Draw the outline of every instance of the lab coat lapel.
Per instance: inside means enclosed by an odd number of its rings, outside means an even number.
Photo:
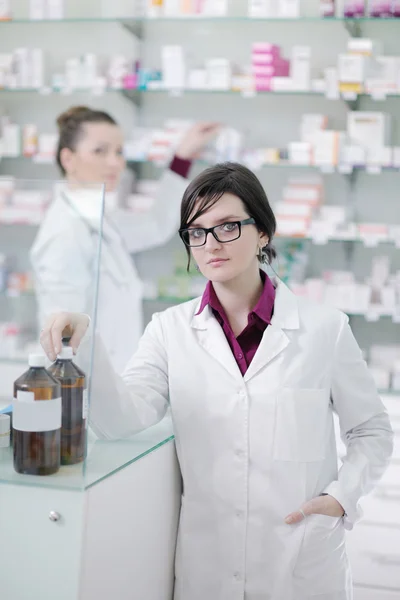
[[[245,381],[249,381],[252,378],[282,352],[290,343],[290,339],[285,330],[299,329],[299,319],[297,301],[296,297],[283,282],[277,280],[274,313],[270,324],[265,331],[262,340],[252,361],[244,377]]]
[[[233,354],[222,328],[213,314],[210,307],[206,306],[200,314],[197,314],[201,303],[199,303],[196,308],[191,324],[192,328],[196,330],[196,336],[200,345],[234,377],[242,379],[242,375]]]

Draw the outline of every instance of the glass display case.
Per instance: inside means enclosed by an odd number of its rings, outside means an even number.
[[[97,525],[92,525],[91,543],[87,539],[92,512],[88,496],[90,491],[153,450],[172,440],[172,427],[168,418],[156,426],[128,439],[113,442],[99,438],[90,426],[90,413],[97,400],[92,390],[100,390],[96,380],[101,374],[92,365],[98,338],[95,330],[101,277],[106,277],[110,258],[103,226],[104,198],[103,186],[93,185],[71,189],[62,182],[42,181],[24,181],[2,178],[0,184],[0,530],[2,545],[0,564],[1,596],[8,600],[43,599],[75,600],[82,597],[91,598],[90,583],[82,584],[83,554],[95,546]],[[49,379],[39,385],[37,380],[44,354],[39,341],[41,330],[48,328],[49,316],[60,311],[79,311],[90,316],[90,325],[75,357],[64,348],[60,352],[61,367],[55,368],[47,357],[43,371]],[[47,459],[50,445],[55,466],[50,472],[42,468]],[[63,330],[63,346],[70,345],[69,330]],[[71,359],[81,371],[69,371],[65,366]],[[55,392],[47,396],[45,387],[53,379]],[[107,518],[107,510],[116,512],[111,500],[102,518]],[[11,441],[8,445],[7,422],[11,425]],[[23,375],[29,370],[36,373],[35,377]],[[102,402],[112,402],[112,398],[102,398]],[[46,437],[53,432],[50,442]]]

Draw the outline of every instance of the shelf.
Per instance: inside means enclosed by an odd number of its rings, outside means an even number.
[[[81,464],[65,467],[61,467],[59,472],[54,475],[46,477],[41,477],[17,474],[13,469],[12,448],[0,449],[0,482],[9,483],[15,485],[20,485],[58,489],[85,490],[95,485],[122,469],[156,450],[174,439],[170,417],[166,417],[158,424],[128,439],[114,442],[99,440],[93,434],[89,434],[86,464]]]
[[[221,95],[242,97],[244,99],[250,99],[259,97],[286,96],[314,96],[324,98],[331,101],[343,100],[350,102],[356,101],[358,97],[367,97],[380,102],[383,100],[391,98],[395,99],[400,98],[400,92],[383,95],[378,98],[378,94],[370,94],[364,93],[351,95],[344,93],[337,98],[333,99],[326,97],[325,92],[320,92],[311,90],[265,91],[229,90],[199,89],[138,89],[114,88],[110,87],[102,88],[86,88],[54,89],[48,86],[44,86],[41,88],[0,88],[0,93],[6,94],[25,93],[33,93],[45,96],[56,94],[68,96],[74,94],[84,94],[101,95],[107,93],[123,93],[127,98],[136,102],[142,94],[161,94],[168,95],[175,98],[181,98],[187,95]]]
[[[317,16],[304,16],[295,18],[273,17],[262,17],[258,18],[246,16],[219,16],[183,15],[182,16],[160,17],[131,17],[127,16],[117,17],[93,17],[53,19],[46,19],[34,20],[26,18],[19,18],[8,20],[0,20],[0,26],[16,24],[42,24],[83,23],[87,24],[94,23],[167,23],[180,22],[209,23],[215,22],[219,24],[236,22],[241,23],[277,23],[342,23],[355,22],[359,23],[368,22],[395,22],[400,20],[395,17],[362,17],[358,18],[346,17],[328,17],[324,18]]]

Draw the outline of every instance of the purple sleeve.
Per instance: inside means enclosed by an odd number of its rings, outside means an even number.
[[[192,164],[192,160],[183,159],[175,156],[170,164],[169,169],[173,172],[184,178],[187,178]]]

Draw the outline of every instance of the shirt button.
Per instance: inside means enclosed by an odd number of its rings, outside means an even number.
[[[238,360],[242,360],[243,358],[243,354],[239,353],[237,356]]]

